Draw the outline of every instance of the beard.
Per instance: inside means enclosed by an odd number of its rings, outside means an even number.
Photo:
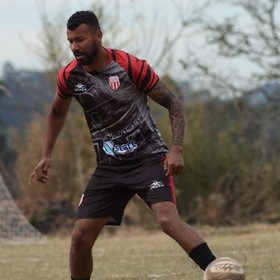
[[[92,63],[95,58],[96,58],[98,53],[98,49],[96,45],[93,45],[92,50],[90,52],[86,53],[87,52],[82,52],[76,51],[74,54],[77,60],[80,65],[88,65]]]

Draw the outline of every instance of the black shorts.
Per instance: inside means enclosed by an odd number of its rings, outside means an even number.
[[[97,167],[82,196],[78,209],[77,219],[86,219],[106,217],[112,217],[107,224],[114,225],[120,225],[125,207],[131,198],[136,194],[140,196],[145,201],[149,207],[155,203],[165,201],[171,201],[176,204],[175,189],[172,176],[166,176],[163,164],[165,158],[149,158],[136,163],[116,168]]]

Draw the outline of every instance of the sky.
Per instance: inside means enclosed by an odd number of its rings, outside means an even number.
[[[54,18],[62,13],[65,20],[77,10],[90,9],[95,0],[22,0],[0,0],[0,31],[2,42],[0,45],[0,69],[6,61],[12,62],[13,65],[20,68],[41,68],[40,61],[38,61],[30,49],[29,45],[36,45],[39,43],[41,26],[40,15],[40,11],[39,7],[44,3],[48,15],[52,18]],[[123,13],[129,14],[131,8],[136,1],[137,0],[118,0],[121,4]],[[153,0],[154,3],[158,3],[161,14],[164,10],[168,10],[168,4],[170,0],[165,1],[159,0]],[[144,13],[149,13],[151,0],[141,0]],[[113,3],[116,1],[103,0],[104,3]],[[108,5],[113,9],[116,5]],[[125,34],[125,26],[123,26],[123,31]],[[170,17],[175,17],[171,13]]]
[[[43,70],[44,66],[32,50],[32,46],[36,46],[40,45],[41,28],[40,13],[39,7],[44,3],[46,11],[50,18],[57,20],[58,19],[67,20],[69,16],[78,10],[90,9],[95,0],[0,0],[0,34],[1,38],[0,49],[0,76],[3,65],[7,62],[11,62],[17,69],[25,68],[39,70]],[[170,33],[171,37],[180,27],[175,24],[178,23],[178,10],[176,15],[170,5],[173,0],[140,0],[118,0],[121,6],[122,15],[121,20],[122,29],[117,36],[121,38],[133,29],[134,39],[132,35],[131,41],[136,40],[134,45],[130,41],[125,50],[133,53],[141,43],[147,34],[146,30],[140,26],[134,26],[128,15],[134,12],[134,8],[145,14],[145,17],[151,21],[146,23],[151,27],[153,34],[153,41],[151,44],[155,50],[150,52],[143,47],[143,52],[140,51],[140,57],[145,59],[153,65],[156,55],[155,55],[157,44],[162,44],[164,39],[164,34]],[[203,39],[198,37],[191,37],[181,40],[181,44],[176,47],[173,72],[176,78],[180,79],[182,69],[178,62],[182,58],[184,58],[184,51],[186,44],[192,44],[196,50],[195,45],[200,43]],[[213,11],[215,17],[225,16],[229,11],[221,7]],[[194,0],[181,0],[176,3],[183,3],[181,14],[192,13],[188,10],[183,11],[183,6],[188,8],[188,4]],[[101,0],[107,8],[115,9],[117,5],[112,5],[117,1],[109,0]],[[161,18],[161,25],[156,27],[151,25],[155,16]],[[150,11],[159,11],[156,15]],[[69,45],[68,44],[65,36],[65,46]],[[114,9],[109,12],[114,13]],[[186,37],[191,35],[185,34]],[[154,4],[153,9],[150,8]],[[112,41],[114,44],[114,37]]]
[[[18,68],[30,68],[39,69],[43,67],[29,48],[29,44],[38,44],[41,25],[39,7],[41,0],[0,0],[0,31],[2,42],[0,45],[0,68],[7,61],[12,62],[13,65]],[[70,15],[75,11],[89,6],[92,1],[72,0],[63,1],[57,0],[47,0],[45,4],[47,12],[51,17],[58,14],[64,9],[66,15]]]

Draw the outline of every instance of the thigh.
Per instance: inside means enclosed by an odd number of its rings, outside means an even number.
[[[141,184],[141,188],[137,190],[137,194],[150,206],[158,202],[169,201],[174,203],[172,204],[176,204],[176,198],[174,181],[172,176],[166,176],[164,168],[164,162],[162,158],[144,165],[142,169],[141,176],[142,180]]]
[[[100,218],[109,217],[107,224],[116,225],[120,225],[122,218],[124,210],[128,202],[133,196],[134,192],[121,186],[116,179],[117,174],[113,171],[104,170],[98,169],[93,175],[82,196],[80,204],[78,210],[77,219],[96,219]]]

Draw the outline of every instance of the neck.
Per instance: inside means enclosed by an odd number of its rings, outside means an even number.
[[[84,68],[87,72],[102,72],[105,68],[107,64],[108,60],[108,55],[106,49],[102,47],[98,53],[95,59],[89,65],[85,65]]]

